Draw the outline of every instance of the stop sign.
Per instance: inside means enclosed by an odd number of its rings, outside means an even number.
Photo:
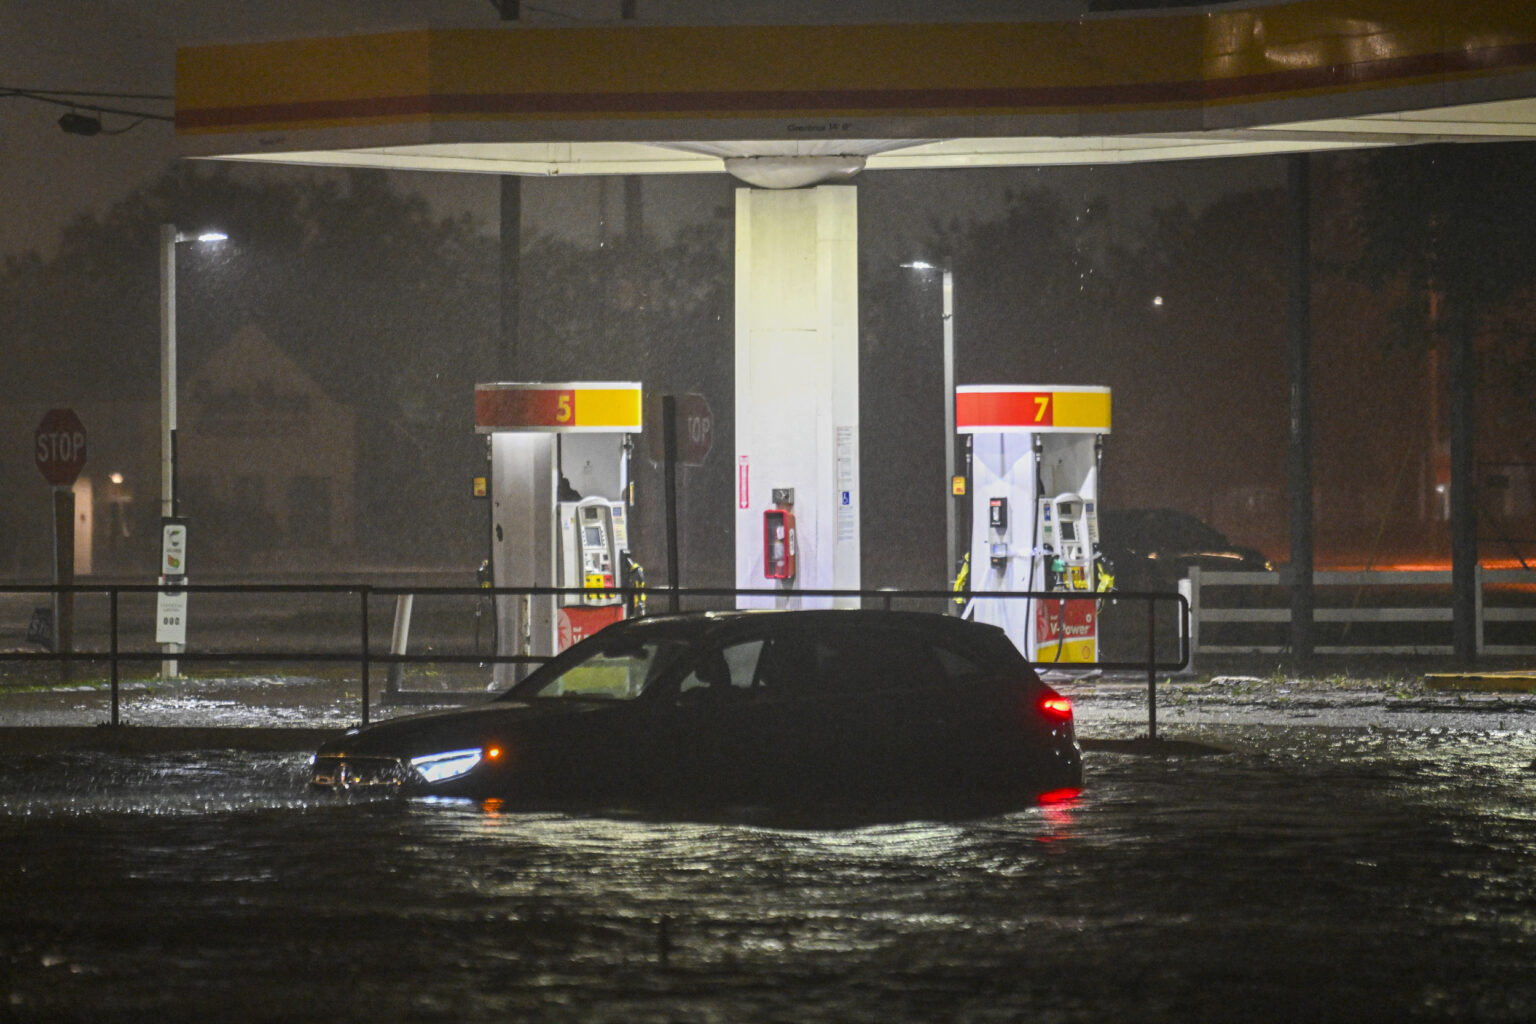
[[[72,409],[52,409],[47,412],[35,431],[35,461],[46,480],[55,487],[67,487],[73,484],[84,466],[87,455],[87,437],[85,427]]]
[[[713,437],[713,414],[703,395],[698,393],[688,393],[679,397],[676,404],[677,427],[676,432],[679,461],[686,465],[699,466],[712,447]]]
[[[688,393],[676,397],[675,407],[677,455],[678,461],[685,465],[696,466],[701,464],[712,447],[714,431],[713,414],[704,396],[698,393]],[[659,397],[651,407],[653,411],[649,419],[658,425],[654,430],[648,429],[645,435],[649,455],[655,463],[663,460],[663,426],[660,422],[661,403]]]

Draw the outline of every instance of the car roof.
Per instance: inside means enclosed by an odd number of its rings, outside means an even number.
[[[646,631],[652,630],[688,633],[697,632],[700,639],[711,634],[735,632],[739,629],[770,625],[776,631],[781,629],[860,628],[887,629],[921,633],[931,637],[971,638],[1005,636],[1001,628],[993,625],[929,612],[891,611],[880,609],[762,609],[711,611],[657,615],[623,621],[621,628]]]

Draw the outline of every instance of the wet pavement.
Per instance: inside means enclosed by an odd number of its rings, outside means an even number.
[[[1330,727],[1387,727],[1410,718],[1417,727],[1469,725],[1499,729],[1536,710],[1536,685],[1514,690],[1509,681],[1536,679],[1536,669],[1468,679],[1467,688],[1451,688],[1445,674],[1432,674],[1400,667],[1366,674],[1295,675],[1276,669],[1262,675],[1227,672],[1201,677],[1157,676],[1156,716],[1160,735],[1191,737],[1237,725],[1313,723]],[[153,727],[339,729],[357,724],[361,717],[360,686],[354,669],[322,675],[213,675],[188,672],[173,680],[139,676],[120,684],[119,719],[122,724]],[[111,721],[111,695],[106,679],[82,672],[70,683],[60,683],[50,670],[12,671],[0,679],[0,727],[93,726]],[[1076,679],[1046,675],[1053,686],[1074,699],[1080,736],[1122,738],[1148,731],[1146,676],[1105,674]],[[486,694],[488,676],[469,667],[456,675],[406,679],[396,697],[377,676],[370,684],[370,721],[474,701]]]
[[[1210,757],[1143,757],[1088,745],[1086,790],[1074,801],[973,821],[925,821],[826,831],[501,813],[493,806],[312,794],[304,787],[305,753],[219,750],[0,752],[0,1022],[82,1020],[585,1021],[973,1021],[1536,1020],[1536,695],[1436,692],[1415,676],[1295,679],[1273,674],[1159,683],[1159,734],[1224,747]],[[341,728],[357,719],[356,693],[343,681],[268,677],[131,686],[121,706],[125,723],[158,727]],[[1091,679],[1067,684],[1085,738],[1123,741],[1146,731],[1146,681]],[[106,707],[99,690],[17,692],[0,692],[0,725],[94,726]]]

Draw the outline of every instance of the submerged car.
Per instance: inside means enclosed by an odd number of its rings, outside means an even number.
[[[922,814],[1057,799],[1082,785],[1082,766],[1070,702],[1044,684],[999,628],[933,614],[851,610],[696,613],[621,621],[570,648],[497,697],[471,708],[397,719],[350,731],[321,748],[313,761],[312,784],[326,788],[392,787],[413,795],[494,799],[514,808],[597,809],[638,812],[739,808],[892,810],[901,806]]]

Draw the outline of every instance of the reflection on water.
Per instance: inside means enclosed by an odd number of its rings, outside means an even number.
[[[493,805],[311,795],[303,786],[307,757],[226,753],[133,758],[87,755],[0,759],[0,1022],[70,1018],[391,1021],[840,1021],[1532,1019],[1536,1014],[1536,771],[1536,733],[1264,728],[1229,734],[1241,753],[1183,761],[1090,754],[1088,787],[1078,799],[981,820],[815,831],[511,814]]]

